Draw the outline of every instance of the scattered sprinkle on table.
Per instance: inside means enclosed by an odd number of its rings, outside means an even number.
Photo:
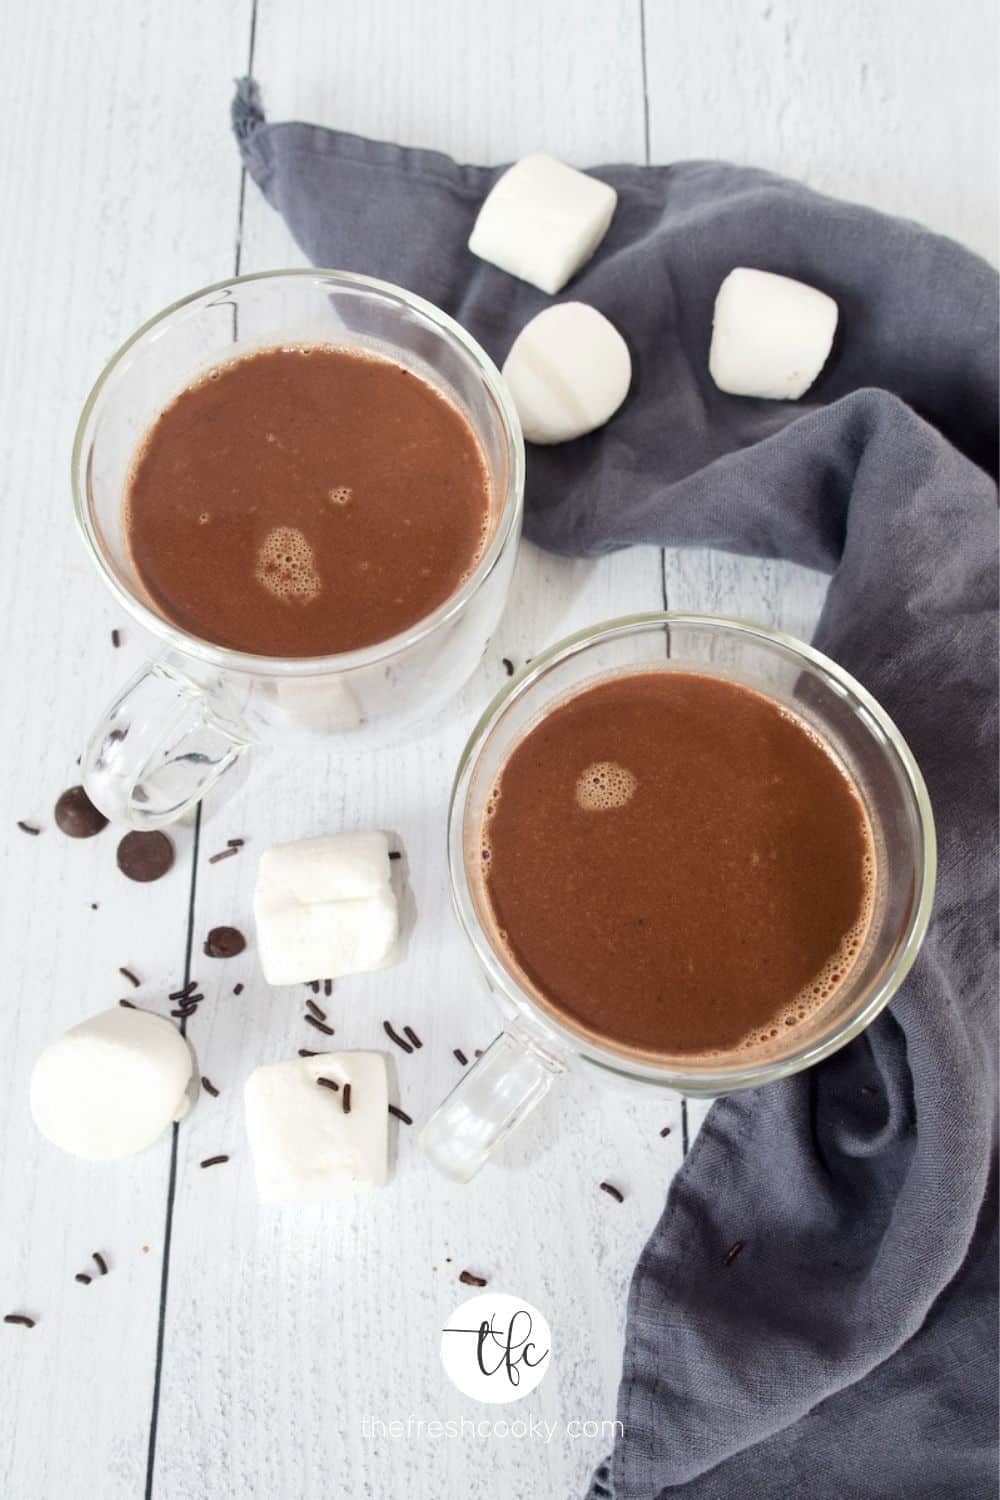
[[[220,1091],[207,1076],[202,1076],[201,1083],[204,1090],[212,1097],[219,1097]]]
[[[342,1097],[342,1108],[344,1114],[349,1114],[351,1110],[351,1083],[345,1083],[343,1088]]]
[[[121,632],[117,627],[111,630],[111,643],[113,648],[117,649],[121,646],[122,642]]]
[[[723,1266],[729,1266],[741,1252],[744,1247],[744,1242],[736,1240],[723,1258]]]
[[[36,1320],[24,1314],[16,1313],[11,1313],[4,1316],[3,1323],[14,1325],[18,1325],[30,1328],[35,1327]]]
[[[126,967],[119,967],[119,972],[123,977],[127,978],[134,987],[140,987],[141,981],[133,971]]]
[[[234,995],[238,996],[244,991],[244,985],[241,981],[234,986],[233,993]]]
[[[26,834],[33,836],[38,836],[41,831],[39,827],[22,820],[18,820],[17,827]]]
[[[198,981],[195,979],[191,979],[180,989],[167,995],[170,1001],[184,1000],[198,988]]]
[[[320,980],[314,980],[307,983],[307,987],[311,990],[313,994],[318,995],[320,992]]]
[[[126,1008],[136,1008],[133,1002],[125,998],[119,999],[119,1006]]]
[[[316,1080],[317,1085],[333,1091],[339,1091],[340,1086],[336,1081],[325,1076],[318,1076]]]
[[[394,850],[389,852],[388,858],[392,861],[397,861],[401,859],[402,855],[401,851]]]
[[[237,847],[228,846],[228,847],[214,854],[209,858],[208,863],[211,865],[235,856],[238,852]]]
[[[416,1049],[422,1048],[423,1044],[419,1037],[415,1032],[411,1026],[407,1025],[402,1029],[405,1035]]]
[[[246,939],[240,930],[231,926],[219,926],[210,930],[203,946],[203,951],[207,957],[223,959],[235,957],[246,949]]]
[[[328,978],[323,981],[323,992],[325,997],[330,997],[332,994],[332,989],[333,987],[331,978]]]
[[[297,1050],[299,1056],[305,1058],[310,1058],[320,1055],[314,1051],[305,1048],[301,1048]]]
[[[468,1063],[468,1059],[465,1053],[459,1048],[455,1048],[453,1051],[453,1055],[461,1065],[466,1066]]]
[[[321,1021],[326,1021],[327,1017],[327,1013],[312,999],[307,999],[305,1003],[308,1011],[317,1019]]]
[[[602,1181],[599,1185],[600,1189],[614,1199],[616,1202],[621,1203],[624,1201],[624,1195],[616,1186],[606,1181]]]
[[[406,1125],[412,1125],[413,1121],[411,1116],[399,1107],[391,1103],[388,1106],[388,1113]]]
[[[232,838],[227,840],[227,847],[234,849],[239,849],[243,847],[246,842],[244,838]]]
[[[461,1271],[458,1278],[462,1284],[475,1287],[484,1287],[488,1284],[487,1279],[472,1272],[466,1269]]]
[[[389,1020],[383,1020],[383,1028],[387,1036],[406,1053],[411,1054],[414,1050],[412,1045],[395,1031]]]
[[[671,1126],[664,1126],[659,1132],[661,1139],[671,1134]]]
[[[109,1268],[106,1260],[104,1256],[101,1252],[92,1252],[92,1258],[97,1266],[101,1275],[104,1276],[108,1274]]]
[[[227,1163],[230,1159],[227,1154],[221,1154],[201,1160],[200,1164],[201,1168],[207,1168],[219,1164]]]
[[[324,1034],[331,1036],[335,1034],[334,1029],[328,1025],[311,1015],[307,1014],[302,1018],[305,1022]]]
[[[512,661],[505,657],[502,660],[502,664],[508,677],[512,676],[514,673],[514,666]]]
[[[81,1272],[75,1275],[75,1281],[83,1285],[88,1285],[91,1283],[92,1279],[89,1274]]]
[[[475,1049],[474,1056],[477,1060],[483,1056],[483,1049]]]

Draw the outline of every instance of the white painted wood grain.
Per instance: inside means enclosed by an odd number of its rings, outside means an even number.
[[[764,167],[802,179],[817,189],[918,220],[965,243],[996,264],[998,257],[997,97],[998,13],[989,0],[876,0],[707,0],[696,7],[685,0],[645,0],[652,160],[715,158]]]
[[[77,412],[104,359],[135,324],[179,292],[230,267],[237,186],[219,95],[245,52],[249,6],[222,0],[200,15],[193,49],[190,7],[135,10],[58,1],[43,8],[4,6],[0,58],[5,120],[0,175],[4,212],[0,267],[4,290],[0,362],[0,616],[5,623],[4,771],[0,781],[0,940],[5,976],[0,1035],[0,1313],[22,1308],[40,1319],[33,1331],[0,1325],[0,1494],[19,1500],[63,1496],[133,1500],[143,1489],[153,1374],[169,1142],[112,1168],[76,1163],[39,1139],[27,1114],[27,1085],[32,1062],[45,1043],[66,1026],[132,992],[116,966],[130,964],[145,981],[135,1000],[156,996],[156,1009],[182,968],[189,879],[189,833],[178,833],[176,869],[155,888],[128,884],[115,869],[112,831],[86,842],[68,841],[53,828],[52,809],[57,794],[79,777],[74,762],[101,702],[138,663],[139,645],[112,607],[83,553],[70,517],[69,454]],[[112,1274],[86,1288],[72,1280],[96,1248],[108,1255]],[[30,839],[15,828],[17,818],[40,823],[42,835]],[[110,629],[124,626],[125,648],[111,649]]]

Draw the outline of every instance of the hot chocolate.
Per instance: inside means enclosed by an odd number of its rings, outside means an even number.
[[[555,704],[516,744],[493,787],[481,825],[467,830],[470,871],[492,942],[525,988],[560,1021],[597,1043],[643,1058],[725,1059],[771,1047],[831,999],[855,963],[869,924],[875,881],[874,841],[860,794],[838,760],[812,729],[773,699],[729,680],[666,667],[609,677]]]
[[[125,504],[125,524],[135,568],[155,609],[180,627],[217,645],[278,657],[318,656],[368,647],[408,629],[447,601],[474,569],[489,536],[490,496],[486,462],[468,421],[440,391],[411,370],[374,352],[324,344],[262,349],[211,369],[177,396],[148,431],[133,464]]]

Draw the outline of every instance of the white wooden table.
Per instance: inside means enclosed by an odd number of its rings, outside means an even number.
[[[35,1330],[0,1326],[0,1494],[13,1500],[238,1500],[313,1497],[551,1497],[578,1494],[605,1441],[567,1437],[568,1420],[612,1418],[628,1279],[697,1116],[572,1094],[521,1132],[499,1164],[463,1190],[436,1179],[401,1129],[395,1180],[383,1195],[331,1213],[274,1215],[257,1210],[240,1111],[247,1070],[305,1044],[298,998],[266,990],[251,953],[221,964],[199,954],[208,927],[230,921],[249,930],[254,853],[271,842],[344,827],[390,827],[404,846],[419,917],[407,964],[380,977],[337,985],[332,1014],[343,1046],[379,1045],[384,1015],[414,1024],[426,1042],[419,1056],[395,1058],[401,1102],[420,1120],[456,1077],[455,1045],[470,1052],[494,1033],[491,1005],[447,906],[442,821],[451,771],[473,716],[502,678],[501,656],[519,662],[570,629],[627,610],[673,606],[745,615],[808,636],[822,600],[823,579],[799,569],[703,553],[640,550],[595,564],[562,562],[525,547],[505,623],[446,735],[361,766],[339,758],[259,765],[241,798],[177,834],[178,863],[158,886],[131,886],[114,870],[114,834],[72,843],[54,830],[51,812],[100,703],[138,663],[140,646],[89,568],[69,518],[68,456],[77,409],[106,356],[137,323],[183,292],[234,272],[302,262],[283,226],[242,178],[226,120],[232,77],[253,64],[271,119],[299,117],[491,162],[543,147],[574,162],[723,156],[799,175],[816,186],[922,219],[995,257],[993,9],[988,0],[720,1],[608,0],[211,0],[2,3],[0,11],[3,324],[0,424],[0,615],[6,623],[0,1039],[0,1308],[36,1314]],[[191,964],[208,996],[191,1029],[203,1069],[223,1091],[202,1101],[176,1137],[115,1168],[77,1164],[40,1141],[27,1115],[26,1088],[33,1057],[57,1031],[128,992],[119,964],[142,976],[135,999],[161,1011]],[[457,1271],[467,1264],[543,1308],[558,1342],[551,1375],[525,1405],[561,1428],[550,1443],[526,1438],[371,1440],[362,1420],[470,1415],[439,1369],[436,1331],[459,1298]],[[85,1288],[73,1280],[96,1248],[109,1256],[111,1275]],[[249,840],[241,856],[211,867],[206,858],[235,834]],[[627,1193],[620,1207],[595,1187],[607,1176]],[[201,1172],[200,1158],[228,1151],[229,1166]],[[37,839],[16,829],[18,818],[41,824]]]

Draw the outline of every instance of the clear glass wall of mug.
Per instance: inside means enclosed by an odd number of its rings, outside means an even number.
[[[663,1091],[705,1098],[763,1085],[813,1065],[860,1033],[889,1001],[909,971],[927,930],[935,886],[936,846],[933,816],[923,778],[901,734],[884,710],[847,672],[816,650],[777,632],[735,620],[661,613],[620,619],[582,632],[546,651],[497,695],[473,732],[458,766],[449,813],[449,864],[454,908],[485,975],[506,1028],[447,1097],[421,1133],[421,1146],[444,1174],[467,1181],[568,1068],[584,1073],[592,1083],[644,1093]],[[594,1041],[523,985],[484,908],[481,858],[483,814],[507,758],[528,730],[579,689],[619,674],[680,669],[713,675],[753,687],[788,709],[818,734],[849,774],[865,805],[875,844],[876,886],[868,931],[846,979],[823,1006],[762,1054],[735,1051],[729,1060],[708,1058],[647,1063]]]
[[[204,289],[169,307],[137,332],[112,358],[89,395],[77,429],[72,468],[75,513],[87,547],[107,587],[148,636],[156,655],[123,689],[94,729],[84,760],[84,782],[93,800],[109,816],[138,828],[155,828],[180,817],[256,745],[337,741],[359,751],[393,740],[436,714],[475,670],[504,607],[520,538],[524,474],[523,444],[518,419],[497,369],[470,336],[441,310],[401,289],[368,278],[334,271],[301,270],[249,276]],[[404,633],[362,650],[319,658],[278,658],[235,652],[184,632],[153,607],[131,561],[123,520],[123,503],[131,463],[145,431],[169,402],[207,367],[257,348],[296,343],[325,343],[374,349],[423,375],[460,408],[478,439],[487,466],[491,493],[491,531],[486,548],[471,575],[444,604]]]

